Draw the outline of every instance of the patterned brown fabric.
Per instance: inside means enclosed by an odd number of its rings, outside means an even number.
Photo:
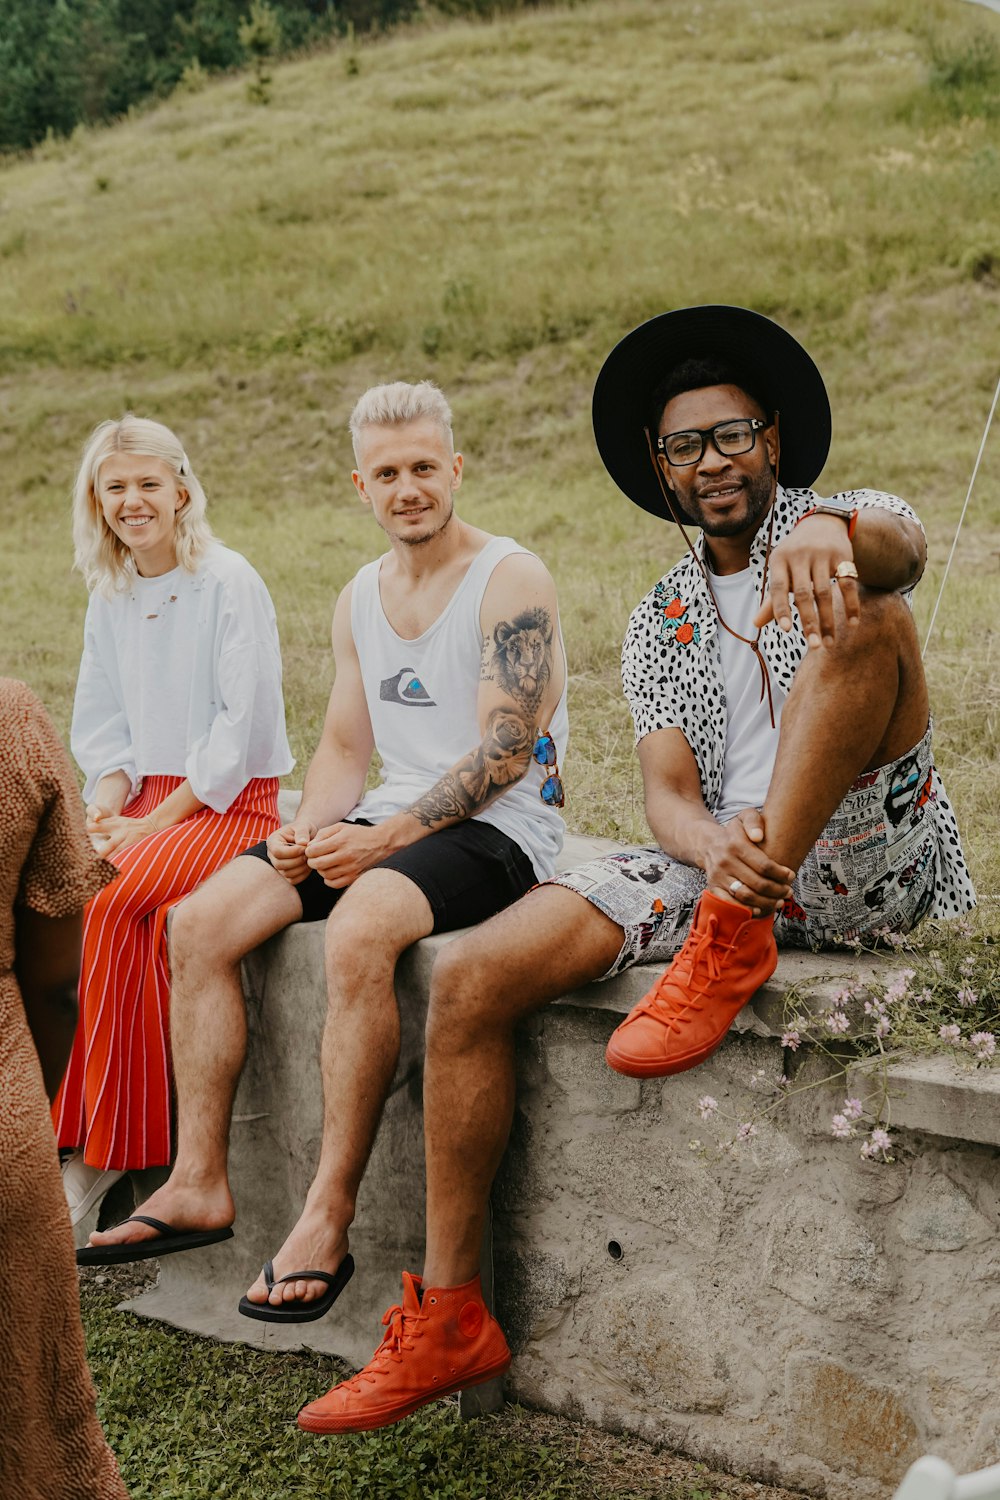
[[[42,1075],[27,1023],[15,974],[15,912],[20,905],[53,919],[73,915],[116,874],[111,866],[94,854],[86,836],[79,792],[69,760],[41,704],[25,685],[0,677],[0,1127],[0,1496],[29,1500],[127,1500],[127,1494],[97,1419],[94,1391],[86,1363],[73,1243]]]

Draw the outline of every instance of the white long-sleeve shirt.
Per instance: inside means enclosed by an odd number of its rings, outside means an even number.
[[[212,543],[194,574],[179,567],[154,579],[135,576],[128,587],[109,598],[94,592],[87,611],[84,648],[75,698],[71,735],[72,750],[87,778],[83,798],[90,800],[101,777],[120,769],[128,774],[134,792],[144,775],[186,776],[197,799],[218,812],[225,811],[252,778],[286,775],[294,765],[286,735],[277,626],[271,599],[261,578],[241,554]]]

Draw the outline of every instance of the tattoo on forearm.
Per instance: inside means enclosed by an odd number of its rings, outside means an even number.
[[[538,607],[521,612],[511,621],[498,621],[493,632],[494,648],[491,655],[485,642],[481,676],[483,680],[495,681],[534,719],[551,676],[553,631],[551,616],[546,609]]]
[[[410,807],[411,814],[425,827],[432,828],[450,820],[460,820],[470,817],[522,776],[529,763],[534,731],[533,723],[514,710],[497,708],[490,714],[482,742]]]

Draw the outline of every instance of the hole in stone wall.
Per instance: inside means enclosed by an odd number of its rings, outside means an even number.
[[[617,1261],[623,1259],[624,1251],[622,1246],[617,1240],[609,1240],[607,1247],[608,1253],[612,1260]]]

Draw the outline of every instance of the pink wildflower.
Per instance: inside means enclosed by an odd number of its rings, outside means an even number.
[[[738,1127],[736,1138],[737,1141],[746,1141],[751,1139],[757,1135],[757,1125],[751,1122],[740,1123]]]
[[[910,983],[915,976],[915,970],[908,968],[903,970],[887,988],[885,998],[886,1002],[890,1004],[903,999],[908,995]]]
[[[845,1115],[841,1113],[837,1113],[832,1117],[831,1128],[831,1132],[834,1137],[840,1139],[847,1139],[851,1137],[853,1133],[853,1129],[851,1123]]]
[[[892,1027],[889,1018],[883,1014],[878,1019],[873,1029],[874,1035],[880,1039],[885,1038],[891,1031]]]
[[[862,1101],[856,1098],[849,1098],[845,1100],[843,1108],[843,1113],[846,1118],[850,1120],[857,1120],[862,1116],[864,1109]]]
[[[974,1056],[977,1061],[988,1061],[992,1059],[996,1050],[996,1039],[992,1032],[981,1031],[971,1035],[969,1039],[970,1045],[974,1050]]]
[[[703,1121],[708,1121],[713,1117],[718,1108],[718,1101],[713,1097],[707,1094],[699,1098],[697,1106],[700,1116]]]
[[[956,997],[958,1003],[965,1007],[970,1007],[975,1006],[978,1002],[978,995],[970,986],[964,986],[958,990]]]
[[[957,1024],[945,1024],[940,1027],[939,1032],[940,1039],[950,1044],[955,1045],[959,1042],[961,1033],[960,1028]]]
[[[783,1048],[787,1048],[793,1051],[797,1051],[801,1044],[801,1038],[800,1033],[796,1028],[791,1028],[783,1033],[781,1039],[781,1044]]]
[[[932,991],[929,987],[925,987],[922,991],[912,997],[915,1003],[919,1005],[924,1005],[929,1003],[933,1000],[933,995]]]
[[[847,1015],[841,1010],[835,1010],[826,1017],[826,1024],[829,1030],[834,1033],[845,1033],[849,1028],[849,1021]]]
[[[880,1155],[886,1160],[886,1154],[892,1146],[891,1138],[884,1129],[878,1128],[872,1130],[871,1134],[861,1147],[861,1154],[864,1159],[872,1160]]]

